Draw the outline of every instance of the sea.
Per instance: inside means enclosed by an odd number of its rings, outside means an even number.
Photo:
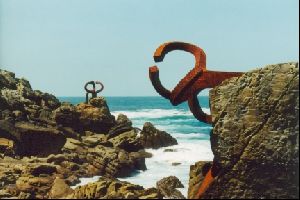
[[[148,188],[156,186],[156,182],[165,177],[170,176],[176,176],[183,184],[185,188],[179,189],[185,197],[187,196],[189,177],[190,166],[199,161],[213,161],[213,155],[210,144],[210,139],[211,125],[196,120],[190,111],[188,105],[184,103],[174,107],[169,101],[161,97],[105,97],[111,113],[116,116],[121,113],[126,115],[133,122],[133,126],[142,129],[144,122],[151,122],[155,127],[172,135],[178,141],[178,145],[156,149],[145,149],[153,155],[151,158],[146,159],[147,170],[134,172],[130,177],[122,178],[118,180],[127,181]],[[209,105],[209,100],[208,96],[199,96],[198,99],[204,112],[210,114]],[[74,105],[85,101],[85,97],[59,97],[60,101],[70,102]],[[96,181],[100,177],[96,176],[91,178],[82,178],[80,183],[74,187]]]

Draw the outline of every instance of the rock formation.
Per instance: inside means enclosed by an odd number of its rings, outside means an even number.
[[[174,138],[169,134],[163,131],[161,131],[155,128],[150,122],[146,122],[144,125],[142,130],[140,134],[140,140],[142,144],[145,148],[151,148],[156,149],[161,147],[165,147],[178,144],[176,139]]]
[[[220,165],[220,171],[212,184],[202,196],[202,198],[298,198],[299,196],[299,70],[298,63],[286,63],[284,64],[270,65],[263,68],[246,73],[242,76],[224,81],[221,85],[215,88],[210,91],[210,98],[211,110],[213,121],[213,129],[211,133],[211,140],[212,150],[214,154],[214,162]],[[201,182],[202,177],[201,161],[191,168],[191,174],[189,193],[189,198],[194,198],[195,191],[199,187],[195,182]],[[204,171],[208,169],[203,168]]]
[[[136,185],[128,183],[129,182],[120,181],[116,179],[111,179],[102,177],[96,182],[92,183],[82,186],[77,187],[72,194],[68,196],[68,198],[83,199],[139,199],[162,199],[163,196],[159,193],[157,189],[153,188],[145,189],[141,186]]]
[[[157,182],[156,185],[157,188],[161,195],[162,194],[165,198],[170,199],[185,199],[185,198],[181,193],[180,191],[175,188],[184,188],[183,184],[180,181],[177,177],[173,176],[169,176],[169,177],[164,178]]]
[[[116,120],[111,114],[104,98],[100,97],[91,99],[88,104],[83,103],[76,105],[68,103],[61,103],[52,95],[32,89],[29,82],[24,79],[19,79],[11,72],[0,70],[0,198],[62,198],[69,194],[73,194],[77,197],[102,194],[106,197],[124,197],[156,198],[160,197],[156,189],[144,189],[140,187],[113,179],[117,177],[127,177],[137,170],[146,170],[145,158],[150,156],[145,150],[137,131],[132,125],[131,121],[124,115],[119,115]],[[89,177],[98,175],[110,177],[91,185],[73,191],[69,186],[76,184],[81,177]],[[80,191],[84,190],[90,192],[89,188],[94,188],[94,185],[106,188],[109,193],[104,194],[102,189],[94,194],[84,194]],[[160,132],[153,127],[156,132]]]

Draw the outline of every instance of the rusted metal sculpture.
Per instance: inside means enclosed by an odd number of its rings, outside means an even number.
[[[159,69],[156,65],[149,68],[149,77],[155,89],[160,95],[169,100],[175,106],[187,101],[190,109],[196,119],[203,122],[211,124],[212,123],[212,119],[211,115],[204,113],[199,104],[197,96],[201,91],[207,88],[212,88],[220,84],[225,80],[229,78],[241,76],[244,73],[236,72],[229,72],[211,71],[206,69],[206,55],[202,49],[192,44],[180,42],[171,42],[163,44],[157,48],[154,54],[154,58],[155,62],[162,62],[166,54],[174,50],[182,50],[190,53],[194,55],[195,59],[195,65],[193,69],[189,71],[186,75],[177,85],[171,92],[163,86],[160,81],[159,76]],[[206,175],[198,191],[197,198],[200,198],[210,185],[221,170],[218,164],[215,161],[212,166]]]
[[[165,55],[171,51],[176,50],[182,50],[190,53],[194,55],[195,59],[195,65],[193,69],[189,72],[186,75],[177,85],[171,92],[163,86],[160,81],[159,76],[159,70],[157,66],[149,67],[149,76],[153,86],[158,93],[162,96],[169,100],[175,106],[187,101],[189,105],[191,111],[196,118],[200,121],[207,123],[212,123],[211,115],[208,115],[203,112],[197,98],[197,96],[203,89],[215,87],[228,78],[240,76],[243,74],[239,72],[228,72],[210,71],[206,69],[206,55],[202,49],[194,45],[188,43],[178,42],[171,42],[162,44],[159,48],[157,48],[154,54],[154,58],[155,62],[160,62],[164,60]]]
[[[89,96],[88,98],[89,92],[92,96],[91,99],[97,97],[97,93],[99,93],[104,89],[104,85],[99,81],[90,81],[86,83],[84,87],[84,88],[86,91],[86,104],[88,104],[89,100]],[[96,90],[96,84],[100,85],[100,89]],[[93,89],[88,89],[88,85],[92,85],[93,87]]]

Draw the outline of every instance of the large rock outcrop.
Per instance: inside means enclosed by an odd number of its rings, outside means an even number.
[[[102,97],[98,97],[90,100],[89,104],[81,103],[75,106],[71,104],[67,103],[62,104],[59,108],[54,111],[54,116],[56,123],[65,127],[70,127],[80,132],[89,131],[100,133],[107,133],[115,124],[115,118],[110,112],[105,99]]]
[[[170,177],[166,177],[160,180],[156,183],[156,187],[160,193],[165,197],[163,198],[172,199],[185,199],[185,198],[177,188],[184,188],[184,186],[177,177],[173,176],[168,176]]]
[[[270,65],[263,68],[246,73],[240,77],[227,80],[210,91],[211,110],[213,122],[213,129],[211,135],[211,140],[212,150],[214,154],[214,162],[220,164],[221,170],[213,183],[202,196],[203,198],[299,198],[299,70],[298,63],[287,63],[283,64]],[[198,168],[193,166],[192,170]],[[192,198],[195,196],[188,196]]]
[[[143,127],[142,131],[140,133],[140,141],[142,145],[146,148],[150,148],[157,149],[161,147],[165,147],[169,146],[176,145],[178,144],[176,139],[174,138],[169,134],[164,131],[161,131],[155,128],[152,123],[148,122],[146,122]]]
[[[14,73],[3,70],[0,70],[0,137],[2,140],[7,139],[11,140],[14,144],[13,153],[24,156],[25,155],[47,155],[60,152],[66,140],[64,134],[56,127],[54,122],[51,122],[51,118],[52,110],[58,108],[60,104],[59,100],[52,95],[47,93],[43,93],[37,90],[32,90],[30,83],[27,80],[16,78]],[[4,150],[5,155],[11,155],[12,151]]]
[[[145,189],[141,186],[135,185],[127,182],[116,180],[118,179],[112,179],[101,177],[97,182],[88,184],[86,185],[77,187],[72,194],[68,196],[68,198],[83,199],[162,199],[163,197],[158,191],[157,189],[153,188]]]
[[[139,140],[138,134],[132,126],[132,122],[123,114],[116,119],[110,112],[105,99],[101,97],[91,99],[88,104],[83,103],[76,105],[68,103],[61,103],[52,95],[32,89],[28,81],[16,78],[14,74],[0,69],[0,198],[59,198],[63,196],[63,190],[67,193],[73,192],[67,186],[78,184],[80,177],[103,176],[115,178],[128,176],[137,170],[146,170],[145,157],[148,156]]]

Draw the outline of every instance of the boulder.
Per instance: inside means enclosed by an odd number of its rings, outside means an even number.
[[[143,147],[146,148],[150,148],[157,149],[161,147],[165,147],[169,146],[176,145],[178,144],[176,139],[174,138],[169,134],[164,131],[161,131],[155,128],[150,122],[146,122],[143,127],[142,131],[140,133],[140,141]]]
[[[109,131],[108,135],[108,139],[112,138],[119,135],[119,134],[133,130],[132,123],[128,118],[127,116],[123,114],[119,114],[117,118],[116,123]]]
[[[138,139],[137,134],[132,128],[132,130],[122,133],[114,137],[109,139],[108,141],[112,143],[114,147],[117,147],[125,150],[128,152],[135,152],[140,150],[144,148],[143,147],[140,142],[139,137]]]
[[[82,199],[138,199],[160,199],[163,197],[159,193],[155,188],[145,189],[141,186],[136,185],[126,182],[120,181],[116,179],[111,179],[102,177],[96,182],[92,183],[82,186],[77,187],[71,195],[67,196],[67,198]]]
[[[69,103],[62,103],[62,105],[54,111],[54,118],[56,122],[58,125],[62,125],[64,127],[69,127],[77,129],[79,125],[79,115],[81,115],[77,112],[76,107]]]
[[[56,199],[65,197],[66,196],[72,194],[73,190],[69,187],[63,179],[57,178],[56,178],[53,183],[52,187],[49,193],[49,197],[52,199]]]
[[[269,65],[263,68],[246,73],[240,77],[227,80],[210,91],[210,99],[213,124],[213,129],[211,135],[211,140],[212,150],[214,154],[214,162],[220,166],[220,170],[215,180],[205,193],[200,197],[205,198],[253,198],[257,199],[268,198],[299,198],[299,70],[298,63],[285,63],[283,64]]]
[[[30,83],[26,79],[22,78],[20,79],[15,77],[14,73],[3,70],[0,70],[0,112],[1,112],[7,109],[12,112],[17,110],[21,115],[19,114],[17,118],[13,118],[14,120],[19,121],[25,121],[29,119],[33,120],[37,119],[42,118],[49,120],[50,115],[52,110],[60,106],[59,100],[53,95],[36,90],[32,90]],[[19,117],[22,116],[22,118]]]
[[[26,122],[20,122],[13,124],[9,122],[4,120],[0,120],[0,132],[4,138],[14,141],[16,148],[17,154],[22,156],[29,155],[35,155],[46,156],[52,153],[59,153],[66,141],[65,136],[58,130],[54,127],[43,127]]]
[[[90,131],[100,133],[108,133],[109,129],[115,125],[115,119],[113,115],[112,116],[104,98],[102,97],[98,97],[90,100],[90,104],[88,104],[82,103],[76,106],[76,109],[79,114],[79,123],[81,127],[84,131]]]
[[[180,191],[175,188],[184,188],[183,184],[180,181],[177,177],[173,176],[169,176],[169,177],[164,178],[159,181],[156,183],[156,187],[160,193],[161,194],[165,197],[163,198],[172,199],[185,199],[185,198],[181,193]]]

